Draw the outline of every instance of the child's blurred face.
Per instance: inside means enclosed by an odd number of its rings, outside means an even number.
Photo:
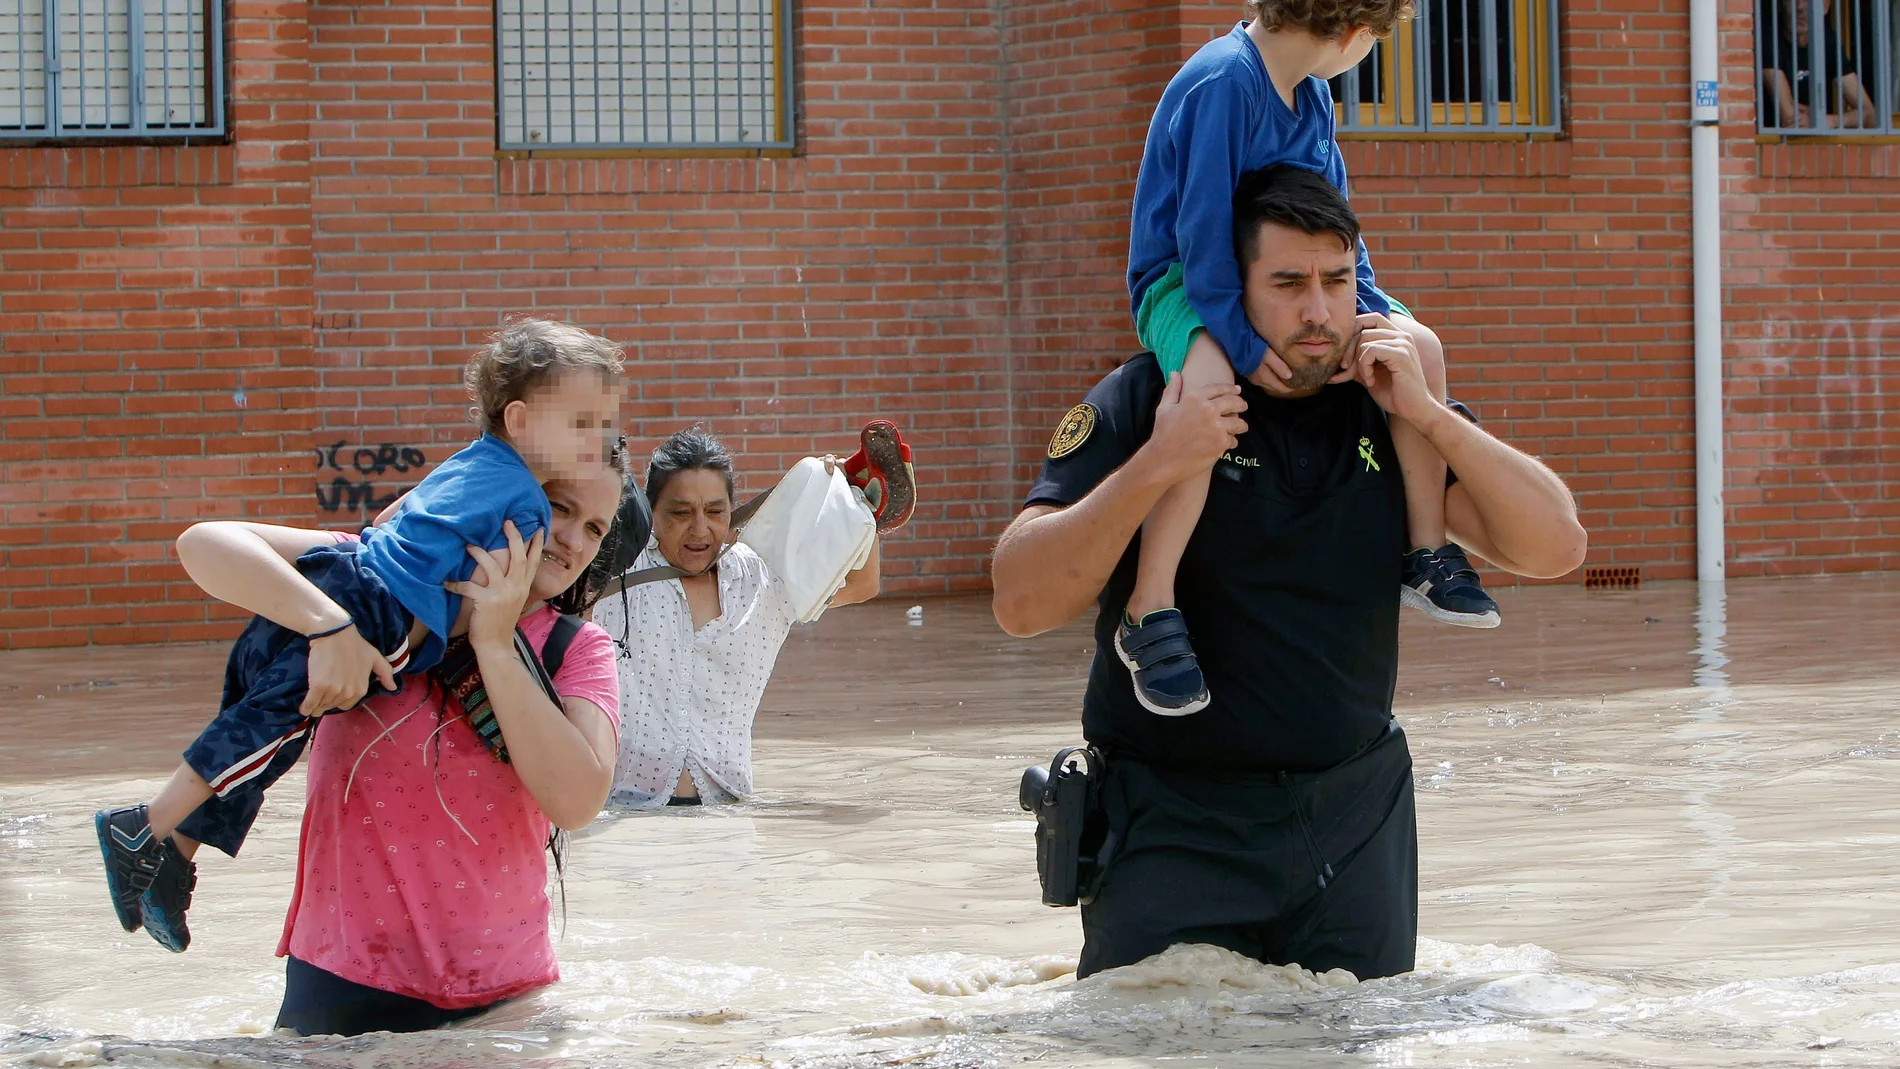
[[[509,440],[540,480],[560,479],[580,481],[591,479],[607,462],[617,437],[618,394],[612,378],[583,368],[557,374],[524,399],[513,402],[504,410],[503,421]]]
[[[1313,73],[1323,80],[1338,76],[1357,67],[1370,53],[1377,41],[1370,28],[1362,27],[1350,32],[1336,43],[1339,51],[1336,56],[1329,53],[1327,63]]]

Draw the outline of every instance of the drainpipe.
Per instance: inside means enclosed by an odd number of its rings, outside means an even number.
[[[1717,0],[1690,0],[1690,71],[1692,87],[1692,214],[1696,488],[1697,510],[1697,575],[1701,582],[1718,582],[1724,578],[1725,557],[1720,222]]]

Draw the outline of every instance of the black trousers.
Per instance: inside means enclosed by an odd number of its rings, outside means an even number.
[[[1077,977],[1139,961],[1178,943],[1212,943],[1272,964],[1297,964],[1316,972],[1344,967],[1362,980],[1409,971],[1414,967],[1417,918],[1416,817],[1409,748],[1395,721],[1384,735],[1351,759],[1321,773],[1216,776],[1159,768],[1116,754],[1107,759],[1101,800],[1110,828],[1120,833],[1121,843],[1094,901],[1082,907],[1084,942]]]
[[[371,988],[343,978],[293,957],[287,957],[285,995],[274,1027],[291,1029],[301,1035],[332,1035],[351,1036],[374,1032],[413,1032],[430,1030],[483,1013],[491,1006],[444,1010],[424,1000]]]

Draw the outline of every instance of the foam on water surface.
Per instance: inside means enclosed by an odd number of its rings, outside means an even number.
[[[612,815],[574,837],[566,880],[561,982],[452,1029],[418,1035],[299,1039],[270,1032],[283,972],[271,954],[290,892],[301,779],[281,785],[240,860],[206,859],[193,912],[194,948],[176,957],[116,928],[99,877],[88,816],[99,805],[148,795],[215,696],[221,648],[166,650],[161,668],[116,649],[112,701],[52,684],[88,676],[83,666],[50,667],[43,712],[0,738],[0,1064],[333,1069],[702,1069],[982,1069],[1020,1065],[1145,1066],[1182,1061],[1237,1069],[1321,1066],[1900,1066],[1900,778],[1898,581],[1729,585],[1728,663],[1719,688],[1698,685],[1692,587],[1584,598],[1573,591],[1505,591],[1506,627],[1473,635],[1406,622],[1400,717],[1415,755],[1420,819],[1420,938],[1414,973],[1362,982],[1194,945],[1077,982],[1078,913],[1038,904],[1029,818],[1015,807],[1019,771],[1072,741],[1089,636],[1076,628],[1023,644],[998,637],[982,603],[933,603],[928,629],[904,628],[900,606],[837,612],[793,637],[760,717],[756,801],[729,809]],[[24,659],[10,677],[27,686],[42,662]]]

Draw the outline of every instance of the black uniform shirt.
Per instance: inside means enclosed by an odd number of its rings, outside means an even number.
[[[1102,593],[1095,633],[1097,648],[1084,700],[1084,734],[1095,745],[1158,765],[1242,772],[1322,770],[1343,761],[1379,736],[1389,719],[1397,669],[1397,622],[1401,559],[1408,547],[1403,483],[1384,412],[1358,384],[1331,385],[1310,399],[1278,400],[1243,381],[1248,431],[1214,469],[1208,500],[1177,574],[1176,594],[1213,699],[1205,710],[1185,717],[1159,717],[1138,705],[1130,674],[1113,649],[1113,635],[1135,581],[1140,535],[1133,539]],[[1078,502],[1149,440],[1164,383],[1153,356],[1141,354],[1111,373],[1060,423],[1027,504],[1065,506]]]

